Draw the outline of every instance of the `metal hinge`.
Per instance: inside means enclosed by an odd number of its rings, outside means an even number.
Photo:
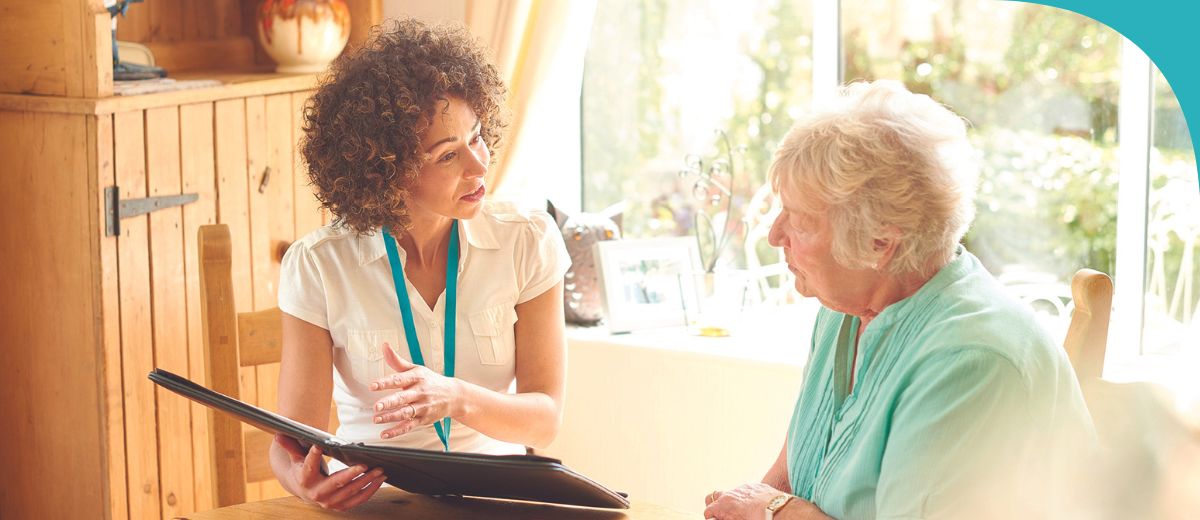
[[[115,186],[105,187],[104,193],[105,207],[105,236],[120,235],[120,220],[131,217],[141,215],[160,209],[180,206],[198,200],[198,194],[194,193],[177,195],[159,196],[137,199],[121,200],[119,187]]]

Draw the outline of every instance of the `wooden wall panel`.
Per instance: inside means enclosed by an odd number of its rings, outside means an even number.
[[[272,172],[273,178],[262,194],[267,200],[268,232],[268,261],[264,263],[267,268],[265,283],[261,284],[265,298],[259,302],[259,308],[277,305],[277,297],[281,251],[296,238],[295,205],[296,182],[293,169],[295,150],[291,94],[278,94],[266,97],[267,163]],[[275,403],[271,401],[266,403],[273,408]]]
[[[178,0],[185,21],[181,38],[183,40],[212,39],[216,37],[216,12],[217,6],[220,2],[209,0]],[[209,23],[192,23],[193,20],[203,20]]]
[[[217,101],[214,105],[214,135],[217,184],[217,221],[229,225],[231,239],[232,261],[231,273],[232,279],[245,282],[250,280],[250,251],[247,152],[245,139],[246,131],[245,101],[241,99]],[[234,287],[235,309],[249,309],[253,303],[252,291],[248,283],[238,283]]]
[[[97,215],[92,229],[99,249],[101,311],[95,318],[101,331],[102,369],[104,396],[104,415],[102,423],[108,452],[106,458],[106,486],[103,486],[110,519],[128,518],[129,512],[126,481],[126,465],[120,323],[120,302],[117,251],[117,238],[104,236],[105,222],[99,212],[104,206],[104,188],[116,185],[114,166],[114,131],[112,115],[88,117],[88,150],[95,150],[88,160],[95,160],[88,170],[97,171],[96,198]]]
[[[0,3],[0,50],[0,92],[57,96],[94,97],[111,94],[111,52],[101,52],[110,48],[110,32],[107,25],[110,19],[98,0],[50,1],[33,2],[9,0]]]
[[[5,439],[0,451],[6,477],[0,492],[0,518],[95,518],[108,508],[100,486],[47,485],[52,482],[102,482],[107,476],[104,465],[106,432],[101,429],[103,404],[97,379],[103,360],[95,317],[98,313],[96,255],[92,225],[96,218],[95,176],[88,173],[86,119],[80,116],[0,111],[0,154],[4,159],[0,182],[0,204],[7,216],[0,224],[0,243],[5,244],[0,281],[0,329],[4,334],[4,389],[0,394],[0,415],[3,419]],[[48,459],[48,454],[56,454],[59,465]],[[66,469],[72,478],[64,479]]]
[[[82,16],[86,2],[61,2],[64,6],[61,19],[57,28],[60,38],[53,52],[62,53],[66,67],[64,77],[67,96],[76,97],[81,97],[85,95],[84,89],[85,79],[88,75],[88,68],[83,66],[83,56],[86,52],[85,47],[96,43],[86,41],[85,28]]]
[[[126,14],[118,23],[117,36],[119,40],[142,43],[156,43],[218,39],[240,36],[255,36],[243,32],[243,18],[247,3],[250,10],[259,3],[255,0],[149,0],[140,4],[131,4]]]
[[[216,102],[214,111],[217,188],[217,222],[229,225],[231,240],[231,278],[238,281],[234,286],[235,310],[252,309],[254,302],[254,293],[252,285],[250,215],[249,210],[250,174],[249,147],[247,139],[248,122],[246,101],[242,98]],[[256,403],[256,379],[252,368],[242,368],[241,373],[240,398],[247,402]],[[261,485],[247,486],[247,500],[253,500],[260,495]]]
[[[140,4],[131,4],[124,15],[119,18],[117,25],[116,36],[118,40],[142,43],[152,41],[150,4],[145,3]]]
[[[303,137],[303,109],[307,101],[312,95],[313,91],[305,91],[291,94],[292,107],[291,140],[293,144],[293,172],[295,191],[295,234],[297,239],[324,225],[324,216],[309,180],[306,167],[300,154],[299,144]]]
[[[158,444],[155,417],[155,390],[146,375],[154,366],[151,313],[148,217],[140,216],[121,221],[121,234],[118,240],[118,270],[121,305],[120,315],[127,464],[127,478],[130,518],[160,518]],[[114,148],[116,176],[122,198],[142,198],[147,194],[143,111],[114,114]]]
[[[248,38],[235,37],[223,39],[197,40],[181,42],[149,42],[145,44],[155,56],[156,64],[168,70],[168,74],[186,71],[203,70],[209,71],[216,70],[246,70],[253,69],[255,65],[253,60],[255,43]]]
[[[106,97],[112,95],[113,71],[111,49],[111,17],[101,9],[96,12],[85,11],[80,21],[82,28],[81,50],[78,56],[82,78],[82,95],[86,97]]]
[[[154,41],[165,42],[179,41],[184,39],[184,17],[186,4],[178,0],[164,2],[160,0],[143,3],[145,8],[148,13],[150,38]],[[205,19],[189,20],[189,25],[209,25]]]
[[[68,8],[57,2],[10,2],[0,5],[0,48],[6,50],[0,54],[0,92],[38,94],[60,96],[68,95],[68,57],[65,49],[56,43],[64,38],[63,20]]]
[[[215,14],[213,18],[217,38],[238,36],[243,35],[242,28],[242,4],[237,0],[215,0],[212,1]]]
[[[246,97],[246,119],[245,142],[247,156],[250,245],[250,282],[253,298],[252,310],[262,310],[273,305],[274,299],[269,285],[271,277],[270,260],[269,209],[265,194],[271,183],[278,182],[278,174],[267,170],[267,135],[265,98],[261,96]],[[258,397],[258,367],[244,367],[240,369],[242,378],[241,388],[244,398],[257,405],[261,404]],[[247,501],[261,500],[262,486],[258,482],[247,485]],[[246,308],[240,307],[238,312],[244,312]]]
[[[182,207],[167,207],[149,213],[151,295],[155,366],[179,374],[188,374],[189,367]],[[173,518],[195,511],[190,402],[161,387],[156,387],[160,469],[160,500],[164,518]],[[147,110],[145,120],[146,130],[147,182],[149,197],[181,194],[179,114],[178,107],[172,106]]]
[[[187,322],[189,377],[194,381],[206,381],[200,302],[198,249],[197,238],[199,226],[216,223],[216,196],[214,123],[214,107],[211,102],[179,106],[182,192],[199,194],[199,199],[183,208],[183,233]],[[211,450],[207,407],[193,403],[191,410],[191,428],[194,477],[194,509],[201,511],[215,507],[216,503],[212,485],[214,457]]]
[[[383,18],[382,0],[350,0],[347,2],[351,15],[351,34],[347,45],[347,49],[353,49],[362,45],[370,34],[370,30]]]
[[[256,271],[256,287],[261,287],[261,293],[256,299],[256,309],[277,306],[277,297],[281,251],[296,238],[295,214],[295,185],[293,169],[295,153],[291,94],[278,94],[265,97],[266,162],[272,176],[262,193],[255,192],[251,196],[265,199],[268,237],[266,251],[255,251],[256,255],[267,257],[265,262],[256,260],[255,267],[266,267],[265,274]],[[258,399],[260,406],[277,411],[279,367],[278,363],[257,366]],[[261,484],[262,498],[286,496],[287,492],[275,481],[266,481]],[[267,457],[266,453],[248,454],[248,457]],[[253,212],[254,217],[258,217],[263,214]]]
[[[251,274],[253,293],[253,310],[262,310],[274,305],[275,299],[272,282],[271,258],[269,254],[271,242],[270,227],[271,215],[268,194],[281,183],[279,173],[269,169],[266,112],[266,98],[262,96],[246,97],[246,143],[249,187],[250,245]]]
[[[296,148],[292,136],[292,107],[291,94],[284,93],[265,97],[265,115],[267,142],[267,163],[274,177],[265,190],[268,208],[269,266],[266,283],[266,300],[261,304],[273,307],[278,305],[277,296],[282,253],[291,242],[295,240],[294,201],[295,180],[293,172]],[[273,410],[277,410],[278,364],[259,366],[259,400],[262,405]]]
[[[255,42],[254,57],[252,62],[268,68],[273,68],[274,63],[264,50],[261,45],[257,44],[256,2],[242,2],[240,5],[241,11],[240,18],[241,26],[237,29],[239,34],[246,36]]]

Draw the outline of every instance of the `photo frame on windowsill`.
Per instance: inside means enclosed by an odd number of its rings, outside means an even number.
[[[684,294],[690,294],[690,288],[680,286],[690,282],[691,277],[679,275],[694,272],[700,265],[698,250],[694,239],[690,237],[659,238],[597,242],[594,246],[602,298],[608,327],[611,333],[622,333],[644,329],[686,325]]]

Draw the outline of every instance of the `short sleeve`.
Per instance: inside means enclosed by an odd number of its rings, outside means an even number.
[[[303,241],[297,241],[290,246],[281,261],[278,297],[278,305],[281,311],[327,330],[329,329],[326,296],[323,281],[315,259],[311,250]]]
[[[526,229],[522,232],[521,242],[517,246],[517,265],[519,284],[518,304],[527,302],[542,294],[561,281],[572,264],[561,235],[549,214],[544,211],[532,211]]]
[[[897,401],[881,463],[876,508],[877,518],[946,518],[977,517],[984,511],[995,512],[999,518],[1010,517],[1004,513],[1022,509],[1022,497],[1028,497],[1019,481],[1031,478],[1027,455],[1037,451],[1037,426],[1030,427],[1029,395],[1024,378],[1013,363],[997,353],[980,349],[954,349],[924,363]]]

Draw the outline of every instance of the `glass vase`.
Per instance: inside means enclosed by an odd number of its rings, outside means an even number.
[[[681,292],[684,296],[683,300],[685,317],[688,333],[695,335],[709,337],[724,337],[732,334],[738,321],[747,305],[748,291],[748,274],[742,270],[722,270],[710,272],[703,271],[680,274]]]

